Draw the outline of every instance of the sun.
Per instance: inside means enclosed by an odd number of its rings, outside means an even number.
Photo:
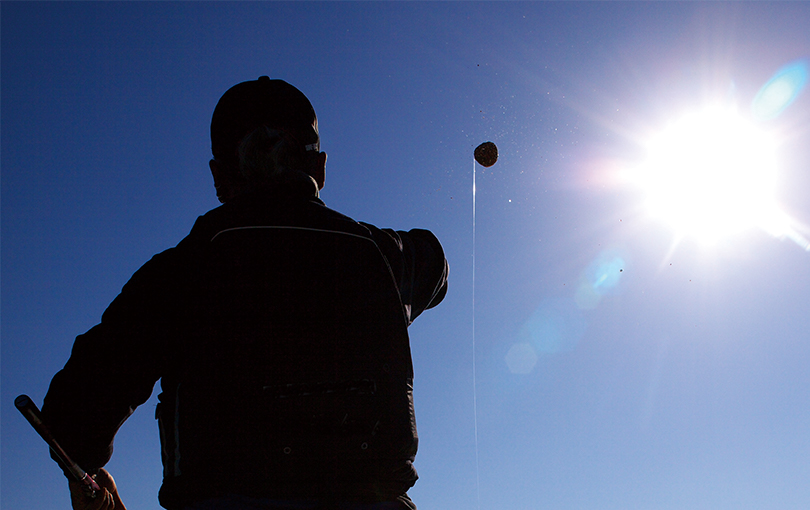
[[[645,207],[651,215],[671,225],[678,237],[692,237],[703,243],[711,244],[745,230],[771,222],[777,208],[775,196],[777,180],[776,143],[774,137],[739,114],[735,108],[714,106],[683,115],[650,138],[645,145],[646,155],[642,163],[629,173],[630,179],[646,193]]]

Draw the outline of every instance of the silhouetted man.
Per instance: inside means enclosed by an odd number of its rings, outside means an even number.
[[[158,378],[162,389],[157,410],[164,468],[160,505],[170,509],[415,509],[406,492],[418,479],[412,463],[418,447],[411,390],[413,373],[407,327],[422,311],[438,304],[447,292],[447,264],[439,241],[428,230],[394,231],[358,222],[327,208],[317,196],[325,181],[326,154],[320,151],[316,114],[306,96],[288,83],[263,77],[231,87],[218,102],[211,122],[212,158],[210,167],[221,206],[200,217],[187,237],[174,248],[158,254],[137,271],[105,312],[99,325],[77,338],[65,368],[55,375],[43,405],[44,418],[76,462],[97,475],[106,493],[92,501],[71,483],[73,508],[104,510],[122,504],[111,477],[102,467],[110,459],[114,434],[136,407],[148,399]]]

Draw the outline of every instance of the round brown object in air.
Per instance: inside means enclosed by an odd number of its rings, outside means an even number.
[[[474,157],[477,162],[484,167],[490,167],[496,163],[498,158],[498,150],[496,145],[490,140],[479,145],[474,152]]]

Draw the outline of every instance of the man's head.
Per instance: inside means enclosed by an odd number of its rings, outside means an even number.
[[[323,188],[326,154],[320,151],[317,117],[311,104],[304,94],[288,83],[263,76],[257,80],[242,82],[229,89],[220,99],[213,114],[211,125],[211,136],[213,159],[210,165],[220,201],[224,202],[257,186],[263,185],[283,172],[303,172],[314,179],[319,188]]]

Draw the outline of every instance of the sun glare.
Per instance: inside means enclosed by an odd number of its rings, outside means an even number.
[[[761,226],[764,218],[772,218],[777,208],[774,197],[776,181],[776,145],[773,137],[739,115],[735,109],[723,107],[713,107],[685,115],[648,140],[646,160],[631,173],[631,179],[647,193],[646,206],[652,215],[672,225],[678,236],[691,236],[705,243],[710,243],[752,227]]]

